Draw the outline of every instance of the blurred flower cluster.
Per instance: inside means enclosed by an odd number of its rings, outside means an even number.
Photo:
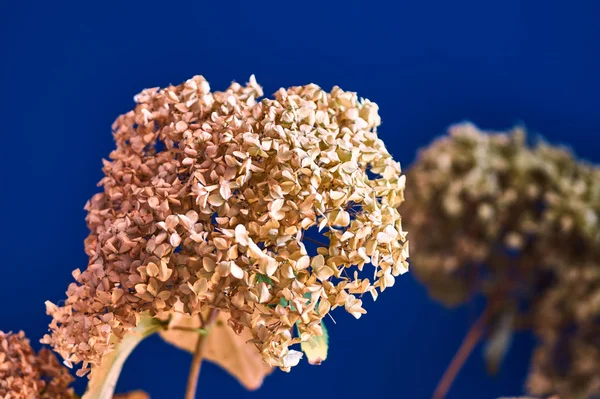
[[[76,399],[73,389],[69,387],[73,380],[67,369],[59,363],[55,356],[50,350],[43,348],[36,354],[32,348],[29,341],[23,332],[15,333],[17,334],[0,332],[0,397],[4,399]]]
[[[0,330],[0,398],[5,399],[74,399],[79,398],[70,386],[74,379],[67,368],[60,364],[55,355],[48,348],[42,348],[39,352],[35,353],[23,331],[16,333],[5,333]],[[113,399],[149,399],[148,395],[141,391],[133,391],[133,392],[115,395]]]
[[[342,307],[358,318],[365,312],[360,297],[367,292],[374,296],[394,284],[395,277],[407,270],[408,247],[397,208],[403,200],[404,181],[399,164],[392,159],[376,132],[380,121],[377,105],[336,87],[327,93],[314,84],[278,90],[273,99],[258,100],[263,91],[252,76],[247,86],[234,83],[223,92],[211,92],[207,81],[198,75],[178,86],[145,90],[135,97],[136,108],[118,118],[113,127],[116,148],[104,164],[103,192],[95,195],[86,206],[89,235],[84,244],[90,261],[85,271],[74,270],[75,282],[69,286],[66,300],[59,306],[47,302],[48,313],[52,315],[51,332],[42,339],[63,356],[67,364],[83,363],[78,375],[85,374],[146,316],[169,320],[175,315],[198,316],[217,310],[236,333],[250,332],[251,341],[268,364],[286,370],[297,364],[301,355],[288,346],[324,334],[320,322],[333,308]],[[307,235],[321,233],[313,254],[307,247]],[[368,278],[361,273],[365,264],[369,264]]]
[[[411,235],[413,270],[434,298],[449,306],[461,305],[479,293],[487,297],[489,313],[488,329],[491,337],[520,328],[532,329],[540,341],[532,359],[527,389],[536,396],[558,393],[561,398],[586,398],[600,394],[600,169],[577,159],[568,150],[541,142],[529,146],[524,130],[518,128],[506,133],[482,132],[470,123],[452,126],[448,135],[439,139],[422,151],[407,174],[409,185],[406,201],[401,207],[405,224]],[[490,345],[490,354],[502,353],[508,344],[509,339],[499,339],[501,349]],[[488,363],[492,372],[498,366],[491,355]]]

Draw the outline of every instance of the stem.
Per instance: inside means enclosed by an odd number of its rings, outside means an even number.
[[[328,247],[330,245],[309,237],[303,237],[305,240],[310,241],[316,244],[320,245],[324,247]]]
[[[207,335],[209,331],[203,328],[198,328],[186,327],[174,326],[170,328],[172,329],[170,330],[176,330],[180,331],[191,332],[196,333],[200,335]]]
[[[207,334],[201,335],[199,334],[191,365],[189,372],[185,396],[185,399],[194,399],[196,394],[198,380],[200,372],[204,349],[206,342]],[[201,328],[205,329],[209,329],[215,322],[219,312],[218,308],[213,308],[210,312],[205,324],[201,317]]]
[[[459,348],[439,383],[431,399],[443,399],[446,395],[455,379],[472,352],[482,337],[491,312],[489,305],[480,317],[472,326],[463,340]]]

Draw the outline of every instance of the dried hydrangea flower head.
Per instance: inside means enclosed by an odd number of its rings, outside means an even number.
[[[341,306],[358,318],[365,312],[360,297],[367,292],[374,296],[394,284],[394,278],[407,270],[407,244],[397,208],[403,199],[404,182],[399,163],[393,160],[376,132],[380,121],[377,105],[335,86],[329,93],[312,84],[279,90],[272,99],[257,100],[263,93],[253,76],[245,87],[235,82],[224,92],[211,92],[207,81],[198,75],[178,86],[145,90],[135,97],[136,108],[118,118],[113,127],[117,147],[104,164],[103,191],[89,200],[87,222],[91,233],[85,242],[90,264],[83,273],[76,269],[64,306],[47,305],[52,318],[51,334],[44,338],[70,363],[83,362],[83,374],[111,350],[111,345],[135,327],[143,313],[159,318],[173,314],[196,315],[215,309],[227,315],[229,326],[237,332],[251,331],[252,340],[268,364],[286,370],[298,363],[298,355],[288,346],[322,334],[321,320],[333,309]],[[325,242],[311,254],[304,239],[310,228],[322,233]],[[294,324],[299,328],[299,338],[292,335]]]
[[[50,350],[43,348],[36,354],[22,331],[16,334],[0,332],[0,397],[4,399],[59,399],[76,398],[73,389],[69,387],[73,379],[65,367],[61,365]]]
[[[497,134],[481,131],[471,124],[462,124],[451,127],[449,136],[441,138],[422,151],[407,175],[411,185],[401,209],[406,216],[405,223],[412,235],[414,271],[433,297],[450,306],[461,304],[477,294],[487,296],[489,307],[487,322],[492,338],[503,339],[502,330],[511,330],[519,324],[526,324],[536,331],[542,342],[534,364],[540,382],[545,375],[546,389],[533,389],[537,384],[529,384],[532,392],[539,395],[557,392],[564,398],[575,397],[575,385],[587,392],[596,392],[600,375],[600,333],[598,320],[600,309],[600,169],[577,160],[569,151],[542,143],[530,148],[522,129]],[[508,340],[498,348],[489,345],[490,368],[495,369],[494,358],[501,356]],[[558,371],[557,351],[567,353],[571,357],[562,373]],[[550,360],[543,367],[538,359]],[[576,286],[580,287],[576,295],[572,293]],[[569,345],[563,342],[568,336]]]
[[[534,330],[540,342],[534,353],[527,385],[530,392],[537,395],[544,395],[557,392],[564,398],[592,398],[600,397],[600,250],[596,249],[594,261],[580,262],[572,262],[568,259],[557,259],[557,272],[560,276],[552,287],[545,292],[535,309]]]

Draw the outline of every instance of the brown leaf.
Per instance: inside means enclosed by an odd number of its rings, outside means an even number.
[[[238,335],[226,324],[230,316],[226,313],[220,313],[215,324],[209,332],[205,349],[204,358],[220,366],[233,376],[248,390],[254,390],[260,387],[265,377],[272,372],[272,367],[265,363],[258,349],[251,343],[246,342],[253,338],[247,330]],[[165,341],[193,354],[199,334],[194,332],[173,329],[173,326],[198,329],[200,325],[199,319],[182,316],[176,316],[177,318],[171,321],[170,329],[159,333]]]
[[[120,394],[115,395],[113,399],[150,399],[150,396],[146,393],[142,391],[138,390],[137,391],[133,391],[128,393]]]

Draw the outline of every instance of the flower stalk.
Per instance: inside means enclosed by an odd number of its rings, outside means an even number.
[[[203,334],[198,334],[198,338],[189,372],[185,395],[185,399],[194,399],[196,394],[198,381],[200,373],[204,350],[206,344],[208,333],[215,322],[219,313],[219,309],[213,308],[205,322],[201,316],[201,329],[208,331]]]
[[[488,307],[468,331],[459,348],[435,390],[432,399],[444,399],[457,376],[474,349],[480,341],[490,318],[490,307]]]

